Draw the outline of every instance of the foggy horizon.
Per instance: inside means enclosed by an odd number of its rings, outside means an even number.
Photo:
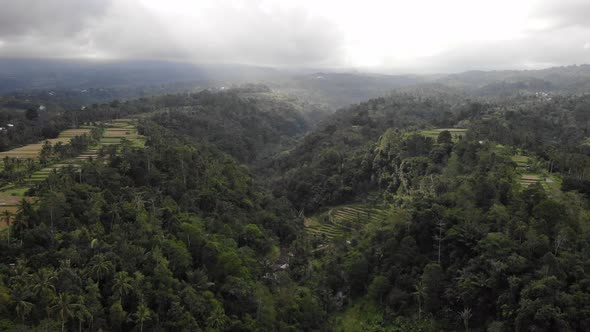
[[[590,54],[590,24],[585,18],[590,12],[590,3],[579,0],[560,1],[530,0],[514,4],[509,1],[453,1],[442,3],[435,1],[372,1],[354,4],[334,1],[199,1],[173,0],[165,3],[149,0],[100,1],[92,0],[83,2],[64,0],[48,2],[26,0],[15,3],[3,0],[0,16],[0,57],[16,59],[54,59],[94,61],[166,61],[205,65],[242,65],[290,70],[313,70],[358,71],[387,74],[434,74],[455,73],[476,70],[523,70],[585,64]]]

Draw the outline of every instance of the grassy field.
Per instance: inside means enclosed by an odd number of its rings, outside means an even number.
[[[372,221],[383,219],[386,213],[382,210],[364,205],[349,205],[345,206],[336,207],[328,211],[312,217],[305,219],[305,228],[308,233],[326,238],[331,239],[355,232],[359,230],[366,224]]]
[[[419,132],[419,133],[424,136],[429,137],[435,140],[437,139],[439,134],[443,131],[449,131],[451,134],[453,141],[455,142],[459,141],[459,137],[464,137],[467,131],[467,129],[455,128],[440,128],[438,129],[423,130]]]

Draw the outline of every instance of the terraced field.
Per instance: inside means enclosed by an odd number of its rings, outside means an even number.
[[[438,128],[440,129],[436,129],[426,130],[420,131],[420,134],[424,136],[429,137],[435,140],[437,139],[439,134],[443,131],[449,131],[451,134],[452,138],[454,142],[458,142],[460,138],[460,137],[464,137],[467,131],[467,129],[457,128]]]
[[[69,129],[62,132],[57,138],[45,140],[37,143],[26,145],[22,147],[16,148],[8,151],[0,152],[0,159],[1,159],[7,156],[12,158],[29,159],[37,159],[45,141],[49,141],[53,145],[59,142],[66,144],[70,142],[72,138],[76,136],[80,136],[84,134],[88,134],[91,132],[91,128],[84,128],[80,129]]]
[[[310,234],[316,235],[331,239],[355,232],[361,229],[366,224],[370,222],[384,219],[386,215],[385,211],[373,207],[358,205],[352,206],[343,206],[331,209],[327,213],[314,217],[306,219],[305,226],[306,231]]]
[[[559,193],[561,190],[561,177],[557,174],[549,174],[546,169],[540,168],[535,158],[519,152],[519,154],[510,156],[510,157],[517,165],[517,171],[520,176],[518,180],[520,184],[524,187],[540,183],[545,190],[550,193],[555,194]]]
[[[525,186],[529,186],[533,184],[535,184],[541,182],[542,179],[540,175],[536,174],[522,174],[520,180],[521,185]]]
[[[531,158],[525,155],[514,155],[510,157],[517,165],[517,167],[521,169],[525,169],[529,168],[532,162]]]
[[[138,147],[142,147],[145,143],[145,138],[138,134],[136,127],[132,123],[132,119],[118,119],[105,124],[107,127],[100,142],[100,146],[111,145],[118,145],[122,143],[123,139],[130,141],[132,145]]]
[[[145,141],[144,137],[138,134],[132,120],[128,119],[120,119],[114,121],[102,124],[105,128],[100,144],[90,148],[78,156],[70,159],[61,161],[44,168],[34,173],[19,184],[10,184],[0,189],[0,214],[4,211],[8,211],[12,213],[16,213],[20,201],[24,198],[31,202],[35,202],[35,197],[26,196],[26,192],[35,185],[45,180],[53,172],[57,172],[61,169],[69,166],[77,168],[81,166],[83,162],[92,158],[97,158],[100,148],[107,145],[120,145],[123,139],[131,141],[132,145],[140,147],[144,145]],[[43,143],[27,145],[23,147],[0,153],[1,157],[7,156],[19,158],[24,158],[37,159]],[[74,137],[88,133],[95,127],[87,126],[80,129],[72,129],[66,130],[60,134],[58,138],[48,140],[54,144],[58,142],[67,143]],[[0,230],[6,227],[5,222],[0,222]]]

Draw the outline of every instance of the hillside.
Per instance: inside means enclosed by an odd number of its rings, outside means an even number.
[[[40,120],[44,118],[71,128],[56,136],[55,145],[37,143],[44,133],[22,136],[25,145],[3,153],[11,157],[38,155],[37,162],[7,158],[1,173],[8,205],[2,214],[0,284],[0,326],[5,329],[124,330],[136,329],[233,331],[314,330],[355,331],[359,326],[373,331],[455,331],[467,325],[474,329],[521,330],[532,326],[539,330],[586,330],[587,291],[584,271],[590,209],[589,104],[588,96],[521,95],[497,100],[464,98],[452,92],[408,90],[350,105],[318,121],[309,104],[260,84],[228,89],[166,95],[93,105],[81,110],[51,106],[37,118],[25,118],[26,109],[8,118],[21,126],[58,128]],[[12,96],[4,107],[28,107],[37,103]],[[59,140],[72,140],[72,147],[56,148]],[[91,140],[71,137],[90,131]]]

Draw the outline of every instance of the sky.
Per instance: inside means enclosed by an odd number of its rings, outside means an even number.
[[[457,72],[466,70],[533,69],[590,62],[590,0],[382,0],[345,1],[341,0],[15,0],[0,0],[0,57],[21,58],[74,58],[98,60],[123,59],[157,59],[198,63],[243,64],[284,68],[347,68],[388,73],[412,73]]]

